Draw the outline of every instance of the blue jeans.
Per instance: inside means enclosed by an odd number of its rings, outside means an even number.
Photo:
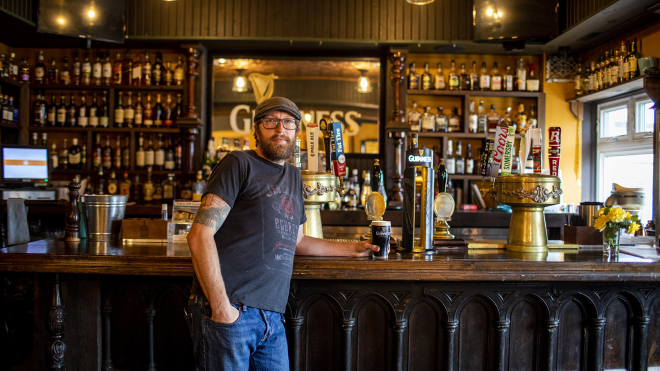
[[[212,315],[210,306],[205,298],[201,296],[192,296],[188,304],[187,322],[191,333],[194,354],[197,365],[199,371],[215,371],[219,370],[238,371],[289,371],[288,353],[283,314],[232,303],[239,311],[239,317],[234,323],[228,324],[216,322],[211,320]]]

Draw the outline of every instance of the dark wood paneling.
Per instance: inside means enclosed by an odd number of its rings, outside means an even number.
[[[409,319],[409,336],[408,357],[409,361],[408,368],[410,370],[428,371],[440,369],[443,364],[443,358],[444,340],[443,331],[439,323],[446,318],[441,318],[432,305],[426,301],[419,301],[410,312]]]
[[[306,340],[303,345],[305,351],[301,352],[305,357],[305,361],[306,369],[331,370],[335,370],[336,349],[335,344],[338,344],[339,336],[331,337],[335,334],[338,318],[338,314],[333,308],[326,298],[320,297],[311,304],[307,310],[305,323],[306,329],[314,329],[311,331],[306,331]]]
[[[557,362],[557,370],[583,370],[585,363],[586,332],[587,332],[582,311],[577,301],[568,301],[563,308],[559,317],[558,344],[562,345],[558,347]]]
[[[616,2],[616,0],[568,0],[566,3],[566,13],[565,17],[566,21],[566,27],[569,28],[602,10]]]
[[[488,365],[489,359],[489,341],[491,324],[494,319],[489,314],[488,308],[481,301],[473,300],[463,307],[460,314],[459,340],[458,342],[459,350],[458,354],[459,360],[458,365],[460,370],[485,370],[489,369]]]
[[[381,370],[387,370],[391,360],[390,359],[391,352],[388,351],[388,344],[391,344],[390,335],[390,330],[388,326],[392,319],[384,303],[378,300],[368,300],[362,305],[357,314],[357,320],[356,331],[354,335],[355,339],[353,342],[353,352],[358,371]],[[368,347],[359,346],[367,343],[371,345]]]
[[[539,351],[539,328],[542,318],[540,318],[534,305],[528,300],[523,300],[515,306],[512,312],[511,317],[509,352],[509,370],[514,371],[530,371],[538,369]]]
[[[628,363],[626,359],[628,343],[630,323],[616,319],[625,319],[630,318],[624,302],[620,300],[614,300],[608,307],[605,315],[606,321],[605,327],[604,360],[604,369],[628,369]]]
[[[648,340],[648,367],[656,366],[660,366],[660,297],[657,297],[649,309],[650,317]]]
[[[36,22],[36,17],[33,6],[36,6],[37,2],[30,0],[0,0],[0,7],[4,10],[32,22]]]

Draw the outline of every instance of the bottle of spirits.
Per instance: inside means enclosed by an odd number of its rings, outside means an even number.
[[[478,133],[479,119],[477,112],[475,110],[475,104],[474,100],[471,100],[470,103],[469,124],[469,128],[468,126],[469,133]]]
[[[130,197],[131,193],[131,180],[130,182],[128,171],[125,171],[123,177],[123,178],[119,185],[119,194],[121,195],[125,195]]]
[[[465,174],[465,159],[462,155],[462,142],[458,140],[457,144],[455,156],[456,169],[456,174]]]
[[[461,116],[459,116],[457,107],[452,107],[452,114],[449,118],[449,121],[448,132],[460,132],[462,131],[461,122]]]
[[[472,61],[472,68],[470,72],[470,90],[480,90],[479,83],[480,85],[480,77],[477,71],[477,65],[476,61]]]
[[[163,73],[164,81],[166,86],[169,86],[173,84],[173,71],[171,67],[171,62],[169,61],[168,60],[163,68]]]
[[[619,66],[620,54],[618,50],[616,50],[614,54],[614,57],[612,58],[610,71],[611,75],[610,80],[612,85],[614,85],[620,82],[619,79]]]
[[[105,54],[105,59],[102,68],[102,75],[103,85],[109,86],[111,83],[113,79],[113,67],[112,63],[110,59],[110,52],[108,49]]]
[[[494,65],[493,68],[491,72],[491,90],[496,91],[501,91],[502,89],[502,77],[500,74],[498,67],[498,63],[494,61]]]
[[[68,57],[64,57],[63,60],[63,67],[59,74],[60,76],[60,83],[64,85],[70,85],[71,83],[71,76],[69,66],[69,61]]]
[[[33,121],[33,125],[36,126],[45,127],[47,123],[47,106],[40,93],[38,93],[37,98],[33,105],[33,115],[34,113]]]
[[[162,60],[162,54],[159,52],[156,53],[155,61],[154,65],[152,67],[152,85],[163,85],[163,74],[162,67],[163,69]]]
[[[481,100],[478,109],[477,113],[478,117],[478,123],[477,132],[480,133],[485,133],[486,131],[486,114],[483,100]]]
[[[487,70],[487,66],[486,62],[482,62],[482,66],[480,72],[480,82],[479,86],[481,91],[491,90],[491,77]]]
[[[68,139],[64,138],[63,141],[62,152],[61,150],[59,161],[60,167],[63,169],[68,169],[69,167],[68,163],[69,159],[68,152]]]
[[[449,90],[459,90],[460,88],[460,77],[457,72],[454,59],[453,61],[452,59],[451,63],[449,75]]]
[[[169,137],[167,147],[165,151],[164,160],[164,169],[167,170],[175,170],[176,165],[175,156],[175,151],[173,142],[171,137]]]
[[[528,117],[527,118],[529,125],[530,128],[536,128],[538,125],[536,114],[536,107],[535,105],[531,105],[530,108],[530,112]]]
[[[517,128],[517,132],[519,133],[522,127],[527,121],[527,117],[525,113],[524,103],[520,102],[518,104],[518,109],[515,117],[514,120],[515,123]]]
[[[65,101],[65,94],[61,94],[60,100],[60,104],[57,108],[57,126],[66,126],[67,122],[67,107]]]
[[[421,131],[426,132],[433,132],[435,128],[435,116],[430,112],[431,108],[430,106],[426,106],[425,111],[422,115],[421,122]]]
[[[527,71],[525,67],[525,61],[523,58],[519,58],[517,64],[516,76],[517,78],[517,91],[524,91],[528,90],[527,87]],[[530,71],[532,65],[530,63]]]
[[[38,146],[38,134],[37,132],[33,132],[32,135],[32,146]]]
[[[124,146],[122,149],[122,168],[125,169],[129,169],[130,167],[130,138],[126,136]]]
[[[143,86],[150,86],[152,83],[152,65],[150,60],[150,56],[148,51],[146,51],[145,54],[145,59],[144,63],[142,67],[142,80],[141,82]]]
[[[143,200],[143,196],[142,185],[140,181],[139,175],[136,175],[134,181],[131,185],[130,192],[130,196],[129,200],[136,203],[136,204],[140,204]]]
[[[87,169],[87,146],[85,145],[82,146],[81,157],[81,169]]]
[[[122,65],[121,54],[117,52],[116,59],[113,64],[112,73],[112,84],[115,85],[121,85],[122,83]]]
[[[371,172],[369,171],[364,171],[363,174],[363,181],[360,192],[360,205],[365,206],[366,200],[366,198],[370,195],[372,191],[371,186]]]
[[[180,198],[186,200],[192,200],[192,186],[193,184],[190,179],[181,187],[180,196]]]
[[[59,168],[59,158],[57,150],[57,146],[55,142],[51,143],[51,148],[49,152],[49,156],[51,163],[51,165],[54,170]]]
[[[158,128],[162,127],[163,125],[164,114],[164,110],[163,106],[161,102],[161,95],[157,93],[156,98],[157,96],[155,107],[154,105],[153,112],[154,126]]]
[[[148,92],[147,95],[147,99],[146,103],[144,107],[143,120],[144,126],[148,128],[152,127],[154,123],[153,118],[153,109],[151,103],[151,96]]]
[[[474,174],[475,169],[474,166],[474,160],[472,157],[472,152],[471,145],[469,142],[467,145],[466,153],[464,161],[465,165],[465,174]]]
[[[534,92],[538,92],[540,88],[540,82],[535,73],[535,65],[532,63],[530,63],[529,68],[529,75],[526,81],[526,85],[527,91]]]
[[[137,101],[134,107],[134,123],[135,127],[141,127],[143,124],[143,120],[144,108],[142,104],[142,99],[141,94],[139,91],[137,94]]]
[[[514,77],[512,73],[511,68],[510,66],[506,66],[506,68],[505,73],[503,78],[505,83],[505,91],[513,91],[514,89]]]
[[[173,127],[174,123],[174,108],[171,97],[171,94],[167,94],[166,104],[163,107],[163,123],[166,128],[170,128]]]
[[[176,104],[174,108],[174,124],[176,124],[176,120],[183,117],[184,116],[183,111],[182,97],[180,93],[178,93],[177,96],[177,100]]]
[[[78,125],[81,127],[86,127],[89,125],[88,108],[86,101],[86,93],[84,90],[81,95],[81,102],[79,107],[78,108]]]
[[[445,167],[447,172],[447,174],[455,174],[456,168],[456,160],[453,156],[453,143],[452,139],[449,139],[445,157],[444,158]]]
[[[202,196],[206,187],[206,183],[203,178],[202,170],[198,170],[196,176],[196,180],[193,184],[192,189],[192,200],[195,201],[201,201]]]
[[[421,116],[417,109],[417,102],[413,100],[412,105],[412,106],[409,113],[408,114],[408,123],[410,126],[410,131],[413,132],[418,132],[420,131],[421,121]]]
[[[82,74],[82,81],[83,85],[90,85],[92,81],[92,67],[89,58],[89,52],[85,52],[85,59],[81,66]]]
[[[146,202],[151,202],[153,199],[153,195],[155,190],[155,186],[153,182],[152,181],[152,171],[151,167],[148,167],[147,172],[147,183],[146,181],[143,187],[143,200]]]
[[[124,59],[121,65],[121,83],[124,85],[132,85],[133,71],[133,61],[130,55],[130,50],[126,50],[126,54]]]
[[[124,125],[127,127],[131,128],[135,126],[135,109],[132,102],[132,92],[128,92],[127,105],[125,109],[124,110]]]
[[[98,118],[99,113],[97,97],[97,93],[93,91],[93,97],[91,106],[89,108],[89,126],[92,127],[98,127],[99,125],[99,116]]]
[[[409,64],[408,83],[408,89],[414,90],[419,89],[420,89],[420,77],[416,72],[416,64],[417,63],[413,62]]]
[[[100,86],[102,84],[103,76],[103,66],[102,62],[103,58],[103,53],[99,51],[97,51],[96,56],[96,60],[92,67],[92,77],[94,85]]]
[[[8,61],[9,77],[13,80],[15,81],[19,79],[19,67],[15,60],[15,53],[10,53],[10,57]]]
[[[27,63],[27,59],[22,57],[21,61],[20,76],[20,81],[22,82],[29,83],[30,81],[30,68],[28,64]]]
[[[155,152],[155,169],[158,170],[163,170],[164,168],[165,156],[165,149],[162,134],[158,134],[158,148]]]
[[[74,61],[72,67],[72,81],[73,85],[80,85],[81,83],[82,78],[81,73],[81,64],[78,50],[75,51]]]
[[[106,180],[104,174],[102,166],[98,171],[97,176],[97,186],[96,191],[95,193],[100,195],[107,194],[106,189]]]
[[[109,136],[106,136],[106,141],[102,154],[102,167],[106,169],[112,169],[113,152],[110,144],[110,140]]]
[[[642,57],[640,53],[638,52],[637,47],[637,40],[638,39],[634,38],[630,45],[630,52],[627,56],[624,62],[628,64],[628,80],[632,79],[640,75],[640,72],[638,68],[638,59]]]
[[[422,90],[429,90],[433,88],[433,77],[430,73],[429,64],[428,62],[425,62],[424,67],[424,72],[421,76],[421,86]]]
[[[75,102],[75,97],[74,93],[70,93],[70,103],[66,110],[67,122],[68,126],[75,127],[77,126],[77,118],[78,108]]]
[[[55,93],[51,93],[51,99],[50,103],[47,107],[46,121],[48,126],[54,126],[59,125],[57,118],[57,111],[58,107],[56,103]]]
[[[52,58],[50,67],[48,68],[47,75],[47,83],[52,84],[59,84],[59,71],[57,67],[57,63],[55,58]]]
[[[116,174],[113,170],[110,174],[110,177],[108,181],[107,188],[107,193],[110,195],[114,195],[118,194],[119,190],[119,186],[118,182],[116,178]]]
[[[113,165],[114,169],[118,170],[122,168],[122,155],[121,136],[117,134],[115,149],[114,148],[113,159]]]
[[[173,75],[174,83],[179,86],[183,85],[183,82],[185,74],[183,63],[183,57],[178,55],[178,59],[177,66],[175,67]]]
[[[73,137],[72,140],[72,145],[68,151],[68,169],[81,169],[81,149],[78,145],[78,138]]]
[[[125,111],[123,107],[122,93],[120,91],[118,94],[118,102],[116,108],[115,106],[114,115],[114,119],[115,127],[120,127],[118,128],[124,127],[125,119]]]
[[[202,169],[204,176],[206,180],[210,175],[212,171],[213,167],[213,159],[211,155],[209,150],[208,149],[205,151],[205,155],[204,160],[202,164]]]
[[[44,59],[43,50],[40,50],[38,56],[38,60],[35,66],[34,71],[35,82],[38,84],[42,84],[50,82],[48,81],[46,74],[46,67],[44,63]]]
[[[437,65],[437,69],[434,80],[434,86],[436,90],[445,90],[446,88],[446,81],[445,76],[442,69],[442,63],[439,62]]]
[[[460,74],[459,79],[460,77],[460,90],[471,90],[471,79],[466,70],[466,66],[464,62],[461,65]]]
[[[168,177],[163,183],[163,195],[162,197],[163,201],[167,201],[168,203],[174,200],[177,196],[177,184],[174,179],[175,175],[176,174],[170,173],[166,176]]]
[[[488,133],[495,133],[496,131],[497,125],[499,124],[500,120],[500,116],[495,110],[495,106],[493,103],[491,106],[491,110],[487,113],[486,118],[486,126]]]
[[[136,150],[135,157],[135,167],[140,170],[144,168],[146,164],[145,163],[145,157],[144,142],[143,133],[139,133],[138,144],[138,149]]]
[[[611,58],[610,53],[609,51],[605,51],[605,56],[603,62],[603,75],[602,79],[603,83],[603,88],[607,88],[611,86],[611,82],[610,79],[611,75],[610,71],[611,65],[610,66]]]
[[[96,136],[96,140],[93,148],[92,157],[92,164],[94,169],[101,167],[102,167],[103,149],[103,147],[101,143],[101,134],[97,133]]]
[[[10,99],[9,104],[11,109],[12,115],[12,123],[18,123],[19,121],[19,110],[17,106],[17,105],[14,104],[14,97],[10,97]]]
[[[435,131],[438,132],[447,132],[449,123],[448,122],[448,117],[444,114],[442,105],[437,108],[438,113],[435,117]]]
[[[142,65],[141,58],[140,53],[136,54],[136,59],[133,63],[132,74],[132,85],[137,86],[141,85],[142,71]]]
[[[109,109],[107,101],[107,91],[103,92],[102,104],[100,108],[99,121],[100,128],[101,127],[105,128],[109,127]]]

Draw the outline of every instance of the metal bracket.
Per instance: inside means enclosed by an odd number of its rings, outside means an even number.
[[[551,198],[558,198],[564,192],[560,189],[557,189],[554,185],[552,188],[552,192],[543,187],[539,185],[528,192],[525,191],[523,187],[515,191],[511,190],[503,190],[502,193],[503,195],[516,197],[519,199],[529,198],[537,203],[541,203],[545,202]]]

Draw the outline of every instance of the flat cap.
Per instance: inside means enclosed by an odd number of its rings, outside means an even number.
[[[257,107],[256,106],[254,120],[256,121],[266,116],[269,112],[274,111],[282,111],[288,113],[293,116],[297,120],[301,120],[301,115],[299,110],[296,104],[290,100],[286,98],[282,97],[272,97],[261,102]]]

